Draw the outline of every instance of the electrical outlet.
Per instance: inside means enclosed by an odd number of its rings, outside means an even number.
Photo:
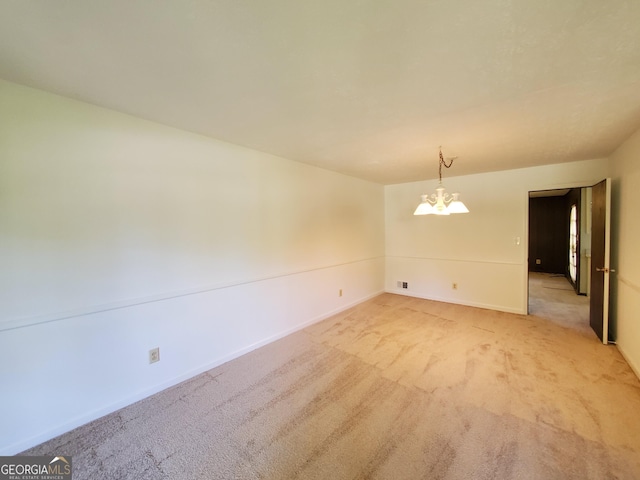
[[[453,283],[452,285],[452,289],[456,290],[458,287],[457,283]]]
[[[402,283],[404,282],[400,281],[397,281],[397,288],[402,288]]]
[[[149,351],[149,362],[150,364],[154,363],[159,362],[160,358],[159,350],[159,346],[150,350]]]
[[[342,297],[343,293],[342,289],[339,289],[339,297]]]
[[[536,259],[536,265],[540,265],[542,263],[541,259]]]
[[[402,282],[402,288],[404,289],[408,289],[408,282]]]

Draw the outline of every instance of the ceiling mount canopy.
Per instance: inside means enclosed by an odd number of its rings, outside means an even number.
[[[442,215],[447,215],[457,213],[468,213],[469,211],[465,205],[458,198],[460,193],[447,194],[442,184],[442,165],[446,168],[450,168],[457,157],[453,157],[449,158],[449,163],[445,162],[440,146],[439,153],[439,184],[435,194],[423,194],[421,197],[422,200],[414,212],[414,215],[425,215],[429,214]]]

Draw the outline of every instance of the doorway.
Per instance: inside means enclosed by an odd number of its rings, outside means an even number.
[[[534,280],[536,275],[546,275],[550,278],[566,278],[577,296],[589,297],[588,322],[590,327],[604,344],[611,342],[609,324],[609,291],[610,275],[616,271],[610,268],[611,179],[608,178],[591,187],[587,187],[529,192],[528,293],[527,309],[530,314],[538,307],[536,300],[545,301],[544,295],[540,295]],[[581,313],[578,318],[584,318]]]
[[[528,314],[546,318],[567,327],[586,332],[590,331],[589,321],[590,315],[589,297],[590,293],[591,241],[591,203],[592,187],[583,187],[529,192],[529,217]]]

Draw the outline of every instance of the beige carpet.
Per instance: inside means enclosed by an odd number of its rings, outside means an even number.
[[[529,313],[552,321],[557,324],[571,328],[582,333],[593,334],[589,322],[589,298],[582,295],[577,295],[568,280],[563,275],[529,272]]]
[[[363,304],[32,449],[25,453],[73,455],[74,479],[532,479],[640,479],[640,383],[614,347],[601,345],[595,337],[535,316],[521,316],[386,294]]]

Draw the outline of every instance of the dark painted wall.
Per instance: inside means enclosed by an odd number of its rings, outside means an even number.
[[[566,196],[529,198],[529,271],[559,274],[565,275],[567,271],[568,261],[569,208]]]

